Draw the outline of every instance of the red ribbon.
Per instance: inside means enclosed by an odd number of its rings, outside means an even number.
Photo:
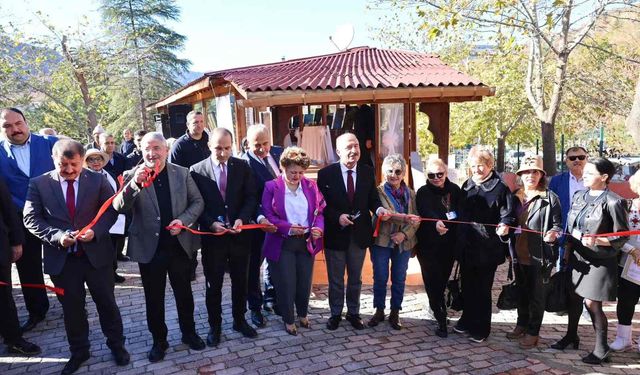
[[[224,230],[219,232],[203,231],[198,231],[183,225],[174,224],[166,227],[167,230],[176,229],[180,229],[185,230],[193,234],[202,235],[206,235],[221,236],[228,233],[232,232],[232,230],[224,227]],[[264,224],[245,224],[240,226],[236,229],[245,230],[262,229],[270,227],[270,225]],[[307,229],[307,227],[299,226],[292,226],[292,228]]]
[[[12,284],[14,285],[12,286],[17,286],[31,288],[44,289],[52,291],[57,294],[60,295],[64,295],[64,289],[47,285],[45,284]],[[8,283],[0,281],[0,286],[7,286],[11,287],[12,285]]]
[[[512,226],[504,224],[488,224],[464,221],[429,218],[424,218],[420,217],[419,221],[429,221],[434,222],[441,221],[444,223],[460,224],[475,225],[483,225],[497,227],[500,225],[505,225],[509,228],[522,231],[536,234],[545,235],[546,233],[525,228]],[[640,234],[640,230],[634,230],[632,231],[616,232],[596,234],[584,234],[583,237],[608,237],[623,236],[638,235]],[[385,215],[378,216],[375,227],[373,237],[377,237],[379,232],[379,228],[382,221],[382,217],[396,217],[407,218],[412,215],[402,214],[387,214]],[[567,235],[572,236],[568,233],[562,232],[561,235]]]
[[[118,176],[118,180],[120,187],[115,193],[115,194],[105,201],[100,208],[97,214],[90,223],[80,230],[76,236],[76,238],[83,235],[96,224],[106,211],[108,210],[116,196],[125,188],[125,184],[122,175]],[[148,176],[146,180],[142,183],[143,188],[146,188],[152,185],[154,181],[157,177],[159,173],[159,167],[158,163],[156,163],[153,170],[147,167],[143,167],[148,171]]]

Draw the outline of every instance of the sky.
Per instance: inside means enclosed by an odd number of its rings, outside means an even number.
[[[351,23],[355,31],[350,47],[363,46],[380,47],[380,42],[374,40],[370,28],[376,25],[380,14],[367,9],[367,0],[176,0],[177,5],[181,8],[180,21],[167,25],[187,37],[184,50],[177,52],[178,57],[192,60],[191,71],[204,72],[279,61],[283,58],[290,59],[339,52],[329,39],[338,26]],[[83,17],[87,17],[90,23],[98,25],[101,19],[98,10],[99,2],[95,0],[0,0],[0,22],[13,22],[27,35],[44,33],[45,29],[37,19],[36,12],[41,11],[58,29],[75,28]]]

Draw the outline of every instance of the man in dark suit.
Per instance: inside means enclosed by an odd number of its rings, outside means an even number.
[[[11,265],[21,257],[24,240],[23,226],[15,207],[12,202],[10,193],[4,181],[0,178],[0,281],[7,285],[0,285],[0,335],[4,340],[8,353],[12,354],[33,356],[39,354],[42,350],[36,345],[24,340],[20,327],[16,308],[12,293]]]
[[[0,112],[0,175],[4,178],[11,193],[11,197],[18,211],[19,217],[22,222],[22,213],[29,184],[29,180],[54,169],[51,150],[58,138],[52,137],[44,137],[30,132],[28,123],[21,111],[15,108],[2,108]],[[44,277],[42,267],[42,245],[39,239],[32,235],[28,230],[24,229],[25,240],[22,257],[16,262],[20,282],[24,284],[44,284]],[[22,291],[29,316],[28,320],[20,327],[24,333],[34,329],[38,323],[44,319],[49,307],[49,303],[46,290],[42,289],[22,287]]]
[[[141,144],[144,164],[124,173],[125,187],[114,199],[113,206],[119,213],[131,212],[132,220],[129,229],[129,243],[128,254],[132,260],[138,262],[145,295],[147,323],[153,339],[153,344],[147,358],[152,362],[162,361],[169,346],[167,340],[168,331],[165,321],[165,294],[167,273],[175,296],[179,323],[182,334],[182,341],[195,351],[205,349],[205,344],[196,332],[194,317],[194,303],[190,279],[190,262],[200,242],[198,237],[179,228],[166,229],[175,225],[190,226],[196,222],[204,207],[202,197],[187,169],[167,162],[168,147],[165,138],[159,132],[149,132],[143,138]]]
[[[279,162],[283,149],[280,147],[271,145],[271,138],[268,128],[262,124],[254,124],[247,129],[248,150],[243,157],[249,164],[255,176],[258,206],[256,222],[263,224],[270,224],[262,214],[260,204],[265,183],[281,175],[279,168]],[[273,311],[275,299],[275,290],[270,280],[268,267],[265,263],[263,278],[264,284],[264,297],[260,285],[260,272],[264,259],[262,255],[262,247],[265,236],[263,231],[253,231],[252,238],[248,277],[248,295],[247,300],[253,324],[262,328],[266,323],[261,310],[263,306],[266,311]],[[271,230],[276,230],[275,225]]]
[[[23,213],[25,227],[43,241],[44,271],[49,274],[55,286],[64,289],[64,296],[61,300],[67,337],[72,355],[61,374],[74,373],[90,356],[89,327],[85,310],[86,284],[96,305],[102,329],[117,364],[123,366],[129,363],[129,353],[125,350],[122,320],[114,295],[114,282],[112,266],[114,254],[109,231],[117,216],[113,209],[109,209],[93,227],[80,236],[79,230],[91,222],[104,202],[112,196],[113,190],[104,176],[82,168],[85,151],[81,143],[68,139],[62,139],[54,145],[52,152],[56,169],[31,180]]]
[[[123,141],[120,146],[118,150],[124,157],[127,157],[130,153],[134,151],[136,147],[134,140],[133,135],[130,129],[128,128],[127,128],[123,130]]]
[[[112,134],[106,132],[99,135],[99,140],[100,150],[105,153],[109,155],[110,159],[103,168],[105,170],[110,173],[116,182],[118,177],[125,171],[126,167],[126,158],[121,154],[115,151],[116,145],[115,140]]]
[[[147,132],[144,130],[139,130],[134,133],[134,142],[136,147],[134,149],[130,154],[126,156],[125,170],[129,170],[133,168],[138,165],[138,164],[142,159],[142,153],[140,149],[141,145],[141,141],[143,137]]]
[[[245,320],[247,292],[247,276],[252,232],[243,232],[238,228],[244,223],[248,223],[255,214],[256,204],[256,196],[255,183],[251,169],[245,161],[231,156],[232,150],[232,134],[225,128],[215,128],[209,140],[212,156],[190,167],[191,174],[204,198],[205,208],[198,221],[201,231],[221,232],[226,228],[230,232],[220,236],[202,236],[202,260],[206,283],[206,302],[209,319],[210,329],[207,339],[208,346],[216,346],[220,343],[222,315],[222,289],[225,270],[227,266],[231,278],[233,329],[240,332],[246,337],[256,337],[257,333]]]
[[[360,148],[358,140],[354,134],[346,133],[336,138],[336,151],[340,159],[339,162],[329,165],[318,172],[318,186],[324,197],[327,205],[324,210],[325,224],[325,254],[329,284],[329,300],[331,315],[327,323],[327,329],[336,330],[340,322],[345,299],[344,273],[346,267],[347,275],[346,298],[347,310],[346,318],[355,329],[363,329],[364,325],[359,314],[361,285],[361,274],[367,248],[373,244],[373,231],[370,211],[376,212],[379,217],[388,213],[382,206],[376,189],[375,172],[370,166],[358,163],[360,156]],[[382,220],[388,220],[387,216]]]

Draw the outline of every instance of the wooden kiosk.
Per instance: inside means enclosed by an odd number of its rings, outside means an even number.
[[[147,108],[158,111],[156,127],[170,137],[183,132],[186,113],[192,109],[203,111],[208,127],[223,126],[232,130],[238,150],[248,124],[261,123],[271,127],[273,144],[282,145],[292,126],[299,128],[304,139],[305,126],[320,126],[312,132],[321,131],[328,132],[333,143],[338,135],[346,131],[336,120],[349,106],[367,104],[373,108],[375,135],[373,158],[374,165],[379,171],[383,157],[392,152],[403,154],[406,160],[410,160],[410,152],[416,149],[416,110],[421,111],[429,116],[429,128],[438,147],[440,157],[447,161],[449,150],[449,114],[450,102],[481,101],[483,97],[494,95],[495,89],[444,64],[437,56],[412,52],[364,47],[356,47],[337,53],[207,73],[164,98],[152,104]],[[326,283],[326,273],[323,254],[318,254],[314,276],[314,283]],[[409,267],[407,283],[421,283],[419,266],[413,258]],[[371,283],[371,264],[366,260],[363,275],[363,282]],[[319,160],[316,170],[331,160],[330,154],[328,160]],[[408,172],[407,183],[412,184],[412,177]],[[309,176],[314,178],[314,170],[310,170]]]

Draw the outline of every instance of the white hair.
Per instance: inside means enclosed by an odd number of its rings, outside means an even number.
[[[141,140],[141,144],[149,143],[151,140],[159,141],[165,145],[163,146],[167,146],[167,141],[161,132],[149,132],[145,134]]]

